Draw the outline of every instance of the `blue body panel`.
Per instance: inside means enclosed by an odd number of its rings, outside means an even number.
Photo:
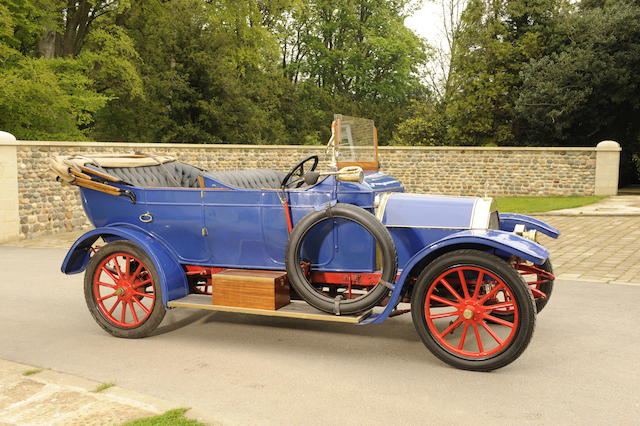
[[[205,188],[148,188],[126,187],[136,196],[136,202],[89,189],[80,188],[83,206],[88,217],[97,228],[81,237],[71,248],[62,266],[64,273],[79,273],[86,268],[89,258],[88,249],[98,237],[104,235],[106,240],[127,239],[140,246],[152,259],[160,275],[165,302],[183,297],[189,292],[183,265],[187,264],[227,268],[285,270],[284,258],[288,235],[284,211],[279,197],[280,191],[269,189],[256,190],[232,188],[205,175]],[[513,255],[540,264],[548,257],[548,252],[541,246],[507,231],[519,222],[549,235],[558,234],[554,228],[527,216],[511,214],[501,215],[502,230],[470,229],[477,198],[395,194],[388,198],[382,221],[388,228],[396,245],[399,268],[402,272],[393,289],[391,299],[383,313],[371,317],[365,323],[382,322],[395,307],[411,269],[423,259],[437,252],[472,246],[507,257]],[[372,272],[376,270],[375,243],[370,234],[356,224],[334,218],[311,229],[303,246],[303,257],[311,262],[313,270],[335,272]],[[367,173],[363,183],[338,181],[334,176],[325,177],[314,186],[286,191],[294,224],[309,212],[335,202],[357,205],[375,215],[375,196],[388,192],[400,192],[404,190],[398,181],[381,173]],[[143,223],[139,216],[146,213],[154,217],[151,222]]]
[[[186,296],[189,292],[185,271],[178,260],[169,248],[162,244],[159,240],[139,229],[132,228],[128,226],[115,226],[97,228],[86,233],[74,243],[64,259],[61,269],[64,274],[76,274],[85,270],[89,261],[89,248],[101,236],[110,236],[109,240],[128,240],[140,247],[152,260],[159,276],[163,297],[163,303]]]
[[[399,226],[413,228],[435,228],[458,229],[469,229],[471,225],[471,219],[477,198],[414,194],[406,193],[402,194],[394,194],[387,202],[382,222],[389,227]]]
[[[512,232],[517,224],[524,224],[527,229],[533,229],[538,231],[553,238],[558,238],[560,235],[560,231],[554,227],[544,222],[529,216],[513,213],[500,213],[499,216],[500,220],[501,230]]]

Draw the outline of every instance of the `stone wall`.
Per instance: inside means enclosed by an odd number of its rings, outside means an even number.
[[[456,195],[503,196],[548,196],[593,195],[594,191],[596,160],[596,150],[547,148],[541,149],[503,148],[452,148],[432,147],[427,149],[398,147],[394,148],[388,147],[379,150],[379,157],[384,170],[404,183],[408,191]]]
[[[409,192],[461,195],[515,196],[593,195],[595,190],[596,162],[596,148],[561,148],[431,147],[380,147],[379,152],[382,171],[399,179]],[[183,161],[206,169],[223,170],[246,168],[270,168],[286,171],[297,161],[310,154],[318,154],[322,158],[320,169],[326,162],[324,146],[278,146],[224,145],[46,142],[14,142],[17,174],[19,237],[26,238],[88,226],[79,198],[78,188],[63,186],[53,180],[48,171],[48,161],[54,155],[78,153],[128,153],[136,151],[159,155],[172,155]]]

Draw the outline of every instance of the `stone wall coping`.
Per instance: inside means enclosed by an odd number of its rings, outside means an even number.
[[[312,149],[324,149],[324,145],[276,145],[202,144],[162,143],[104,142],[58,141],[6,141],[0,140],[0,146],[5,145],[21,147],[38,146],[71,147],[99,147],[103,146],[127,148],[189,148],[212,149],[281,149],[289,150]],[[400,150],[417,151],[559,151],[580,151],[584,152],[605,151],[621,151],[620,147],[607,146],[593,147],[543,147],[489,146],[406,146],[379,146],[380,151]]]

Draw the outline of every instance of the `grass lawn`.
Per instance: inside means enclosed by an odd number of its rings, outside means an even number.
[[[594,203],[606,197],[602,196],[569,196],[565,197],[514,197],[496,198],[497,207],[498,211],[503,212],[526,213],[541,212],[578,207]]]

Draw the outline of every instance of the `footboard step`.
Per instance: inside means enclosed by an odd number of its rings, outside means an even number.
[[[350,323],[358,323],[362,321],[371,314],[371,310],[365,312],[357,315],[346,315],[338,316],[320,311],[312,307],[305,302],[301,301],[291,301],[291,303],[277,310],[267,310],[250,308],[215,305],[211,305],[211,295],[203,295],[191,294],[185,297],[168,302],[168,306],[173,308],[175,307],[240,313],[266,316],[296,318],[323,321]]]

